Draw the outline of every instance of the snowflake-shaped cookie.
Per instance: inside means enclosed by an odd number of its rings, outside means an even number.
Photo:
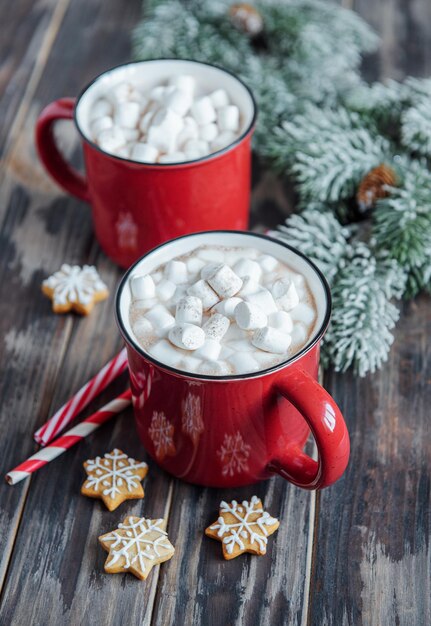
[[[99,537],[99,542],[109,555],[105,563],[104,568],[107,573],[120,573],[129,571],[141,580],[145,580],[153,566],[168,560],[173,556],[175,550],[168,538],[167,533],[164,529],[164,519],[158,519],[154,520],[129,516],[123,522],[119,524],[118,528]]]
[[[266,552],[268,536],[274,533],[279,526],[279,521],[271,516],[268,512],[264,511],[261,500],[254,495],[251,500],[238,503],[235,499],[230,503],[221,501],[218,520],[204,531],[206,535],[222,542],[223,555],[226,560],[230,560],[246,552],[263,556]]]
[[[42,292],[52,300],[52,308],[55,313],[65,313],[73,310],[81,314],[86,315],[90,313],[93,308],[95,303],[106,299],[109,294],[107,287],[100,277],[95,267],[86,265],[82,267],[63,264],[60,270],[42,282]]]
[[[88,460],[83,465],[88,476],[81,489],[81,494],[94,498],[102,499],[107,508],[111,511],[115,510],[122,502],[128,499],[137,499],[145,497],[141,482],[148,472],[148,465],[144,462],[139,462],[129,457],[119,449],[115,449],[111,452],[105,454],[103,458],[98,456],[94,459]]]

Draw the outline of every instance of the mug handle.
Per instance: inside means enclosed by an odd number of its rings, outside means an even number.
[[[37,121],[35,138],[39,156],[46,169],[53,178],[63,189],[82,200],[89,202],[90,198],[87,182],[84,176],[74,169],[64,158],[57,146],[54,135],[53,130],[55,122],[60,119],[64,119],[73,120],[73,115],[76,99],[74,98],[62,98],[51,103],[44,108]]]
[[[318,461],[314,460],[309,456],[298,446],[289,447],[281,458],[273,459],[268,466],[269,470],[279,474],[283,477],[299,487],[307,489],[319,489],[331,485],[341,477],[347,467],[350,450],[350,443],[348,431],[343,417],[340,410],[334,400],[316,380],[301,368],[292,367],[275,381],[275,389],[293,405],[302,415],[308,424],[313,435],[318,449]]]

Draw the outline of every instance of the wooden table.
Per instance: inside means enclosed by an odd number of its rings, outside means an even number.
[[[118,446],[139,458],[145,455],[136,439],[130,410],[30,479],[14,487],[0,484],[0,580],[2,586],[0,624],[9,626],[88,625],[293,625],[324,625],[427,626],[430,622],[430,464],[431,460],[430,301],[424,296],[405,306],[389,362],[380,373],[362,380],[329,372],[323,381],[345,413],[351,433],[352,451],[350,466],[340,483],[318,494],[302,491],[277,478],[257,486],[229,491],[206,490],[171,479],[151,462],[145,500],[126,503],[117,513],[109,513],[100,503],[80,496],[83,460]],[[140,14],[140,0],[18,0],[0,5],[1,40],[0,103],[0,150],[2,158],[0,221],[0,381],[1,469],[3,474],[36,449],[31,432],[121,347],[113,316],[113,295],[121,272],[104,256],[93,237],[89,207],[61,193],[44,172],[35,155],[33,131],[37,115],[45,104],[60,96],[75,95],[86,82],[102,70],[130,58],[130,30]],[[414,2],[357,0],[355,7],[385,35],[382,51],[366,64],[370,74],[400,77],[406,72],[422,75],[431,73],[431,12],[428,0]],[[155,570],[145,584],[130,575],[110,576],[103,573],[105,554],[98,545],[96,537],[112,528],[125,513],[167,517],[170,536],[176,546],[175,559]],[[246,498],[254,493],[263,498],[267,508],[283,522],[265,558],[244,556],[231,562],[222,561],[220,544],[203,537],[203,528],[214,519],[221,499]],[[64,262],[95,263],[111,289],[111,298],[87,319],[53,315],[39,288],[42,280]],[[278,224],[287,210],[281,186],[265,185],[266,175],[256,176],[252,224]],[[73,130],[65,125],[64,149],[77,160],[79,151]],[[125,378],[101,398],[101,402],[126,385]]]

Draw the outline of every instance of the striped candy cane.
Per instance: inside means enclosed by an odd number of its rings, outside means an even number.
[[[34,433],[34,438],[40,445],[45,446],[56,437],[58,433],[62,430],[106,387],[127,368],[127,353],[125,347],[123,350],[112,359],[65,404],[42,426]]]
[[[132,396],[130,389],[129,389],[94,413],[53,442],[37,452],[15,468],[6,474],[6,481],[11,485],[16,484],[51,461],[82,440],[104,423],[123,410],[131,404]]]

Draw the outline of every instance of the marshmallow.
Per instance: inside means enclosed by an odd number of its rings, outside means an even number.
[[[219,313],[215,313],[206,321],[202,327],[205,333],[206,337],[218,340],[219,341],[223,338],[227,331],[230,325],[230,320],[226,317]]]
[[[143,317],[139,317],[133,324],[132,328],[134,333],[138,336],[142,336],[147,335],[152,332],[152,326],[150,322],[147,318]]]
[[[235,324],[231,324],[228,330],[225,335],[224,342],[241,341],[245,339],[248,341],[249,337],[249,333],[241,329]]]
[[[253,355],[254,359],[259,363],[260,369],[265,369],[274,366],[278,361],[277,357],[270,353],[261,351],[262,350],[257,350]]]
[[[163,278],[163,272],[160,270],[157,271],[152,273],[151,275],[155,284],[158,284]]]
[[[204,310],[207,310],[219,302],[219,298],[213,289],[212,289],[207,282],[201,279],[188,288],[187,293],[189,295],[195,296],[201,299]]]
[[[291,333],[292,341],[292,346],[297,346],[306,342],[308,335],[305,325],[297,321],[293,326]]]
[[[166,96],[173,91],[174,87],[174,86],[167,87],[162,85],[158,85],[153,88],[150,92],[150,99],[156,102],[161,103],[165,100]]]
[[[169,340],[178,347],[187,350],[195,350],[203,345],[205,341],[205,334],[202,328],[193,324],[186,323],[182,323],[175,326],[169,331]]]
[[[158,298],[162,301],[167,301],[172,298],[176,290],[176,284],[171,281],[166,279],[162,279],[156,286],[156,293]]]
[[[177,286],[174,294],[172,298],[171,299],[171,304],[175,306],[177,305],[180,300],[187,296],[187,291],[188,287],[186,284],[182,284]]]
[[[255,293],[261,288],[259,282],[250,276],[245,276],[243,279],[243,285],[241,289],[238,293],[238,297],[245,298],[247,295]]]
[[[166,96],[164,100],[165,106],[173,111],[182,117],[186,115],[192,104],[193,100],[192,94],[180,89],[174,88],[174,90]]]
[[[200,325],[202,322],[202,302],[199,298],[192,296],[183,297],[178,303],[177,302],[175,319],[177,323],[187,323]]]
[[[218,108],[227,106],[229,103],[229,98],[227,92],[223,89],[220,88],[211,93],[209,96],[210,99],[214,108],[218,109]]]
[[[91,121],[107,116],[111,116],[113,108],[111,103],[106,99],[100,98],[93,104],[90,110],[89,116]]]
[[[230,347],[222,344],[222,345],[219,357],[221,360],[225,360],[229,358],[230,356],[234,354],[234,350]]]
[[[216,151],[221,150],[234,142],[237,137],[232,131],[224,131],[217,136],[211,143],[211,147],[212,151]]]
[[[223,251],[217,249],[211,248],[203,248],[197,251],[197,256],[204,261],[209,262],[220,263],[224,261],[224,255]]]
[[[285,311],[276,311],[278,312],[271,313],[268,317],[268,326],[275,328],[286,334],[290,334],[293,328],[293,324],[291,316]]]
[[[258,291],[246,295],[244,299],[258,306],[268,315],[278,310],[277,306],[275,302],[271,293],[265,288],[261,287]]]
[[[153,280],[150,275],[141,275],[132,277],[130,284],[132,294],[134,299],[143,300],[149,298],[154,298],[155,294],[155,285]]]
[[[299,298],[293,281],[290,278],[286,277],[278,280],[273,284],[271,291],[279,306],[288,311],[292,309],[297,306],[299,302]]]
[[[182,360],[181,365],[181,369],[183,369],[187,372],[197,372],[199,367],[202,362],[202,360],[197,358],[193,356],[187,356]]]
[[[248,336],[244,339],[229,342],[229,347],[236,352],[251,352],[255,351],[253,346],[250,342],[248,335],[246,335]]]
[[[228,360],[233,366],[234,370],[236,374],[242,374],[256,371],[260,369],[260,365],[253,356],[253,354],[249,352],[237,352],[230,356]]]
[[[233,271],[228,265],[222,265],[216,269],[212,275],[207,279],[209,284],[221,298],[228,298],[233,296],[241,289],[243,282]]]
[[[199,125],[205,125],[215,121],[217,117],[216,113],[210,98],[207,96],[206,96],[194,101],[191,107],[191,113],[193,117]]]
[[[108,115],[97,118],[91,124],[90,128],[92,135],[97,137],[103,131],[112,128],[114,123],[112,117]]]
[[[232,374],[230,367],[223,361],[219,362],[215,361],[208,361],[201,364],[198,369],[198,373],[206,375],[215,376],[223,376]]]
[[[139,131],[135,128],[122,128],[123,133],[127,142],[136,143],[140,135]],[[131,145],[130,148],[133,148],[133,145]]]
[[[195,158],[199,158],[209,153],[209,147],[207,142],[201,139],[190,139],[185,142],[183,148],[186,156],[189,156]]]
[[[137,126],[140,116],[141,107],[139,103],[131,101],[127,101],[122,103],[117,106],[115,113],[114,120],[116,124],[123,128],[133,129]]]
[[[267,327],[256,330],[252,339],[252,344],[256,347],[267,352],[278,354],[286,354],[291,343],[291,336],[271,327]]]
[[[147,298],[143,300],[134,300],[133,305],[134,310],[138,312],[138,313],[142,313],[152,308],[158,304],[158,300],[155,298]]]
[[[174,87],[177,89],[189,94],[193,96],[194,91],[195,89],[196,81],[194,77],[190,75],[178,75],[172,77],[169,81],[169,85]]]
[[[152,324],[156,332],[159,336],[164,334],[168,330],[175,325],[175,318],[171,315],[166,307],[162,304],[158,304],[147,312],[145,316]]]
[[[179,133],[177,137],[177,144],[182,150],[185,143],[190,140],[199,138],[199,133],[198,126],[195,120],[191,117],[188,116],[184,118],[184,124],[183,128]]]
[[[253,330],[267,326],[267,316],[261,308],[255,304],[248,302],[240,302],[235,309],[235,319],[238,326],[244,330]]]
[[[308,325],[312,324],[314,322],[316,315],[314,309],[309,305],[305,303],[299,303],[295,308],[291,310],[290,314],[294,322],[302,322]]]
[[[115,156],[126,158],[129,158],[130,156],[131,150],[129,146],[122,146],[115,151]]]
[[[229,106],[222,107],[217,110],[217,119],[219,128],[223,131],[230,131],[237,132],[239,129],[239,110],[237,106],[233,105],[227,105]]]
[[[207,142],[211,142],[217,138],[218,134],[218,129],[216,123],[211,123],[201,126],[199,129],[199,138]]]
[[[243,300],[239,297],[232,297],[219,302],[214,308],[215,311],[227,317],[231,320],[234,319],[234,314],[236,306]]]
[[[260,265],[256,262],[250,259],[245,258],[241,258],[233,267],[233,269],[237,275],[241,278],[248,277],[256,282],[260,281],[262,274],[262,269]]]
[[[150,127],[148,130],[148,142],[161,151],[168,153],[175,151],[176,141],[176,137],[182,129],[184,125],[182,118],[176,113],[169,109],[160,109],[154,116]]]
[[[278,260],[275,258],[269,255],[263,255],[259,260],[259,262],[264,272],[271,272],[276,268],[278,264]]]
[[[165,277],[169,280],[176,284],[186,283],[188,278],[186,265],[184,262],[175,260],[170,260],[167,264],[165,268]]]
[[[124,145],[126,141],[123,133],[121,129],[117,127],[113,127],[102,131],[98,134],[97,138],[97,142],[101,149],[109,153],[114,153],[118,149]]]
[[[183,357],[182,353],[180,352],[167,341],[163,339],[154,345],[149,348],[148,351],[152,356],[163,364],[174,367],[177,367],[180,363]]]
[[[139,123],[139,128],[143,133],[147,133],[148,130],[151,124],[153,118],[155,114],[155,110],[148,110],[142,117]]]
[[[200,259],[196,257],[190,257],[190,258],[186,260],[186,266],[189,274],[194,275],[198,274],[204,266],[205,262]]]
[[[183,162],[187,160],[187,156],[182,152],[178,151],[168,154],[160,156],[158,160],[159,163],[178,163]]]
[[[142,162],[154,163],[157,159],[159,154],[157,149],[153,146],[147,143],[136,143],[133,148],[131,154],[132,159]]]
[[[206,280],[214,274],[222,265],[223,264],[217,263],[210,263],[203,266],[201,270],[200,275],[202,279]]]
[[[129,99],[132,92],[133,92],[133,88],[131,84],[126,82],[121,82],[111,88],[109,92],[109,98],[115,106]]]
[[[221,344],[216,340],[211,338],[207,338],[203,344],[196,352],[196,357],[211,361],[216,361],[219,357],[221,350]]]

